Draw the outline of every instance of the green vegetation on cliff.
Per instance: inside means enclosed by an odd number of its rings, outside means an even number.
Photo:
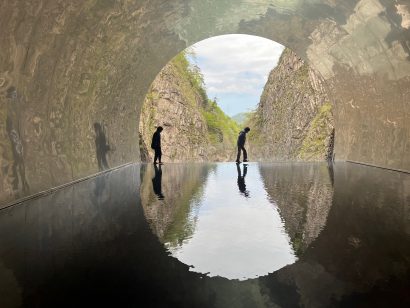
[[[203,108],[202,112],[206,120],[207,126],[208,126],[209,136],[211,143],[216,144],[226,141],[232,144],[236,143],[236,138],[240,129],[237,123],[224,113],[218,105],[216,101],[208,100],[207,105]]]
[[[256,111],[249,116],[246,124],[252,128],[249,137],[249,146],[251,156],[261,160],[323,160],[331,157],[332,153],[334,131],[333,126],[332,106],[326,93],[324,81],[320,74],[313,69],[293,52],[289,49],[284,49],[277,66],[271,72],[262,94]]]
[[[246,124],[252,114],[252,112],[241,112],[243,113],[239,113],[231,117],[239,126],[246,126]]]
[[[326,103],[322,105],[315,117],[311,123],[307,135],[303,141],[302,145],[299,152],[299,158],[304,160],[319,159],[324,159],[327,153],[329,145],[329,123],[332,123],[332,105],[330,102],[326,102]],[[330,126],[330,131],[332,128]]]
[[[187,58],[187,53],[193,53],[193,51],[183,51],[176,56],[172,61],[173,65],[179,69],[180,76],[188,80],[195,93],[198,93],[202,100],[200,107],[202,115],[204,116],[208,129],[208,133],[209,139],[212,144],[217,144],[225,141],[234,142],[236,141],[236,137],[240,129],[237,123],[224,113],[218,105],[216,99],[212,100],[208,98],[202,73],[198,67],[190,63]]]
[[[202,74],[199,68],[188,61],[187,56],[191,51],[184,51],[173,58],[160,72],[152,84],[143,104],[140,120],[140,135],[143,140],[140,147],[141,156],[146,160],[152,160],[152,154],[148,147],[152,133],[158,125],[165,128],[162,134],[162,144],[165,161],[221,161],[233,159],[232,155],[239,129],[238,125],[220,109],[216,101],[208,98]]]
[[[203,76],[199,68],[196,66],[191,65],[187,58],[187,51],[181,51],[178,55],[174,57],[170,63],[176,68],[179,74],[180,78],[189,81],[189,84],[192,89],[189,89],[200,96],[205,103],[208,99],[208,98],[204,84]]]

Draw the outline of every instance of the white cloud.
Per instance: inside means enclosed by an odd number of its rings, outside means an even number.
[[[257,96],[258,100],[269,73],[276,65],[284,48],[282,45],[267,39],[255,36],[234,34],[219,36],[204,40],[193,45],[196,55],[196,61],[202,72],[203,73],[208,93],[210,97],[221,96],[217,94],[251,94]]]

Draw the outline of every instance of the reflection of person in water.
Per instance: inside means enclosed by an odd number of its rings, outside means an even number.
[[[29,188],[25,175],[25,170],[23,154],[23,146],[21,140],[20,135],[17,130],[13,126],[12,121],[10,117],[7,117],[6,122],[6,130],[8,134],[12,147],[13,160],[12,169],[12,173],[13,179],[12,184],[14,190],[18,190],[19,184],[19,175],[21,180],[22,188],[23,192],[28,192]]]
[[[99,170],[102,171],[109,168],[106,157],[107,153],[110,149],[110,147],[107,142],[105,134],[100,123],[94,123],[94,127],[96,136],[95,137],[96,153]]]
[[[164,198],[163,194],[162,193],[162,171],[161,166],[154,165],[155,171],[155,175],[153,179],[152,180],[153,188],[154,192],[157,196],[159,200],[163,200]]]
[[[247,166],[245,163],[243,166],[243,174],[241,174],[241,169],[239,164],[237,164],[237,171],[238,175],[237,182],[239,190],[244,196],[248,198],[249,196],[249,192],[250,191],[246,190],[245,178],[247,173]]]
[[[334,173],[333,162],[331,161],[329,162],[328,160],[328,170],[330,181],[333,188],[334,186]]]

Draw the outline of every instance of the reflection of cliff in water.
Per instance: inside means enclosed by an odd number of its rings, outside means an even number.
[[[327,217],[332,203],[333,193],[333,189],[330,176],[329,176],[327,164],[307,164],[298,163],[294,164],[260,164],[260,171],[266,191],[272,203],[276,204],[278,208],[285,225],[286,230],[291,239],[296,256],[300,256],[325,226]]]
[[[207,177],[209,173],[214,167],[213,165],[187,164],[171,164],[162,166],[161,192],[163,196],[163,200],[159,200],[158,196],[154,192],[152,179],[155,177],[155,167],[149,164],[141,166],[141,201],[145,215],[153,231],[158,237],[161,242],[174,246],[191,236],[194,230],[196,222],[196,211],[191,209],[197,205],[202,193],[203,187],[205,187]]]
[[[207,276],[191,271],[189,267],[169,255],[149,229],[140,207],[139,182],[139,165],[128,166],[70,186],[43,197],[0,211],[0,274],[4,296],[0,297],[0,307],[17,306],[56,307],[77,306],[79,302],[95,306],[171,307],[409,307],[410,299],[410,232],[409,225],[410,175],[352,164],[338,163],[335,167],[335,174],[333,204],[327,216],[326,226],[297,262],[263,277],[241,281]],[[205,178],[210,170],[203,166],[182,171],[176,176],[170,177],[172,166],[163,166],[163,189],[165,197],[169,196],[170,189],[185,188],[188,182],[177,184],[171,180]],[[265,172],[262,177],[272,183],[284,183],[289,174],[272,166],[272,176]],[[145,202],[149,196],[158,200],[153,194],[151,177],[144,174]],[[144,170],[154,174],[153,165],[147,165]],[[318,173],[325,183],[325,168]],[[300,174],[306,175],[310,169],[304,167]],[[236,190],[236,175],[230,183]],[[162,209],[156,204],[153,209],[160,213]],[[271,170],[266,166],[262,166],[263,172]],[[200,195],[201,187],[199,183],[196,192]],[[280,180],[274,180],[273,175],[281,176]],[[173,215],[176,209],[166,209]],[[303,180],[294,178],[297,185]],[[290,191],[275,189],[286,193]]]
[[[260,279],[267,285],[263,288],[271,293],[271,299],[278,295],[277,290],[282,290],[280,296],[286,301],[279,306],[326,307],[409,307],[410,297],[408,292],[410,285],[410,235],[409,222],[410,178],[408,174],[345,163],[335,164],[334,192],[332,206],[327,215],[326,224],[320,234],[304,252],[299,261],[290,266],[283,268],[269,277]]]

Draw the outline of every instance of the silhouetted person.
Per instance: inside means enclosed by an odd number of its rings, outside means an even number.
[[[244,147],[246,140],[246,135],[250,130],[249,126],[248,128],[247,126],[245,129],[240,132],[238,137],[237,144],[238,150],[236,162],[239,163],[240,163],[240,159],[241,151],[243,152],[243,161],[246,162],[248,161],[247,156],[247,152],[245,148]]]
[[[102,171],[109,168],[106,157],[107,153],[110,149],[110,147],[107,142],[105,134],[100,123],[94,123],[94,127],[96,136],[95,137],[96,153],[99,170]]]
[[[152,139],[151,148],[155,151],[154,158],[154,164],[156,164],[158,159],[159,164],[162,164],[161,159],[162,155],[161,146],[161,135],[160,135],[163,129],[160,125],[154,133]]]
[[[159,200],[163,200],[164,198],[163,194],[162,193],[162,171],[161,166],[154,165],[155,173],[155,175],[153,179],[152,180],[153,188],[154,192],[157,196]]]
[[[243,166],[243,174],[242,176],[240,166],[241,165],[237,164],[237,169],[238,175],[237,182],[239,190],[245,197],[249,197],[249,191],[246,190],[245,178],[247,173],[247,166],[245,163]]]

